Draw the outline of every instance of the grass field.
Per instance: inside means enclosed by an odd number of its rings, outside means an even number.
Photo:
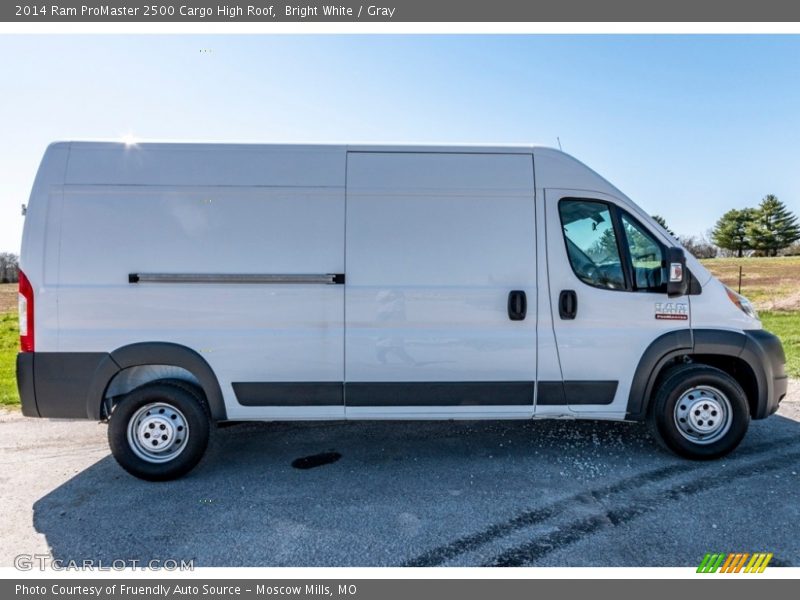
[[[779,336],[783,342],[787,357],[787,371],[791,377],[800,377],[800,257],[770,258],[716,259],[703,261],[706,266],[727,285],[734,290],[738,289],[739,266],[742,267],[742,293],[755,303],[765,328]],[[0,405],[17,405],[18,401],[15,377],[15,361],[18,348],[18,335],[16,310],[17,300],[17,284],[0,284]]]
[[[0,405],[15,405],[19,402],[15,378],[16,356],[19,346],[17,319],[16,311],[0,313]]]
[[[17,284],[0,284],[0,315],[17,310],[18,297],[17,290]]]
[[[786,367],[787,373],[794,378],[800,377],[800,311],[784,311],[780,312],[774,311],[760,313],[760,315],[764,328],[779,336],[783,344],[787,360]]]
[[[15,376],[16,356],[19,346],[17,318],[17,284],[0,284],[0,405],[15,405],[19,403]]]
[[[739,272],[741,266],[742,284],[741,292],[755,304],[764,327],[779,336],[783,343],[787,358],[787,372],[794,378],[800,377],[800,257],[778,257],[776,258],[738,258],[715,259],[702,261],[720,280],[734,290],[738,290]]]
[[[732,258],[703,260],[703,264],[725,284],[735,291],[738,291],[739,267],[742,271],[742,293],[752,301],[760,311],[800,311],[800,256],[794,257],[759,258]]]

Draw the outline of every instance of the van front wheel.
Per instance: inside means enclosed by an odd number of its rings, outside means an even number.
[[[109,418],[108,439],[113,456],[124,469],[135,476],[145,480],[160,481],[178,478],[193,468],[203,456],[209,440],[209,415],[205,400],[199,391],[195,392],[189,386],[179,386],[167,381],[146,384],[126,394],[116,405]]]
[[[705,365],[689,364],[675,368],[667,374],[657,392],[648,414],[648,423],[656,439],[673,452],[690,459],[703,460],[713,459],[726,455],[736,448],[743,438],[749,425],[750,418],[746,396],[740,384],[724,371]]]

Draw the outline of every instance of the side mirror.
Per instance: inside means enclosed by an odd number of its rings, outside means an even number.
[[[668,274],[667,287],[667,293],[668,297],[684,296],[688,291],[688,281],[685,255],[683,249],[676,247],[667,248],[665,266]]]

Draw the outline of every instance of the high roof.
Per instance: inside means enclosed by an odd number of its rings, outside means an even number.
[[[617,195],[622,193],[587,166],[560,150],[541,145],[500,144],[432,144],[364,143],[338,144],[272,143],[268,144],[157,142],[125,143],[117,141],[73,141],[53,143],[48,150],[66,150],[68,156],[64,183],[68,185],[247,186],[344,187],[346,178],[346,157],[348,152],[449,153],[492,154],[531,154],[534,159],[536,188],[562,188],[590,190]]]
[[[530,153],[535,150],[545,150],[560,151],[550,146],[539,144],[461,143],[406,143],[388,142],[384,143],[368,142],[339,143],[333,142],[287,142],[267,143],[245,142],[196,142],[144,140],[138,141],[132,140],[79,140],[54,142],[52,146],[66,145],[72,148],[79,149],[120,148],[118,147],[139,148],[206,149],[244,149],[269,151],[273,150],[312,150],[378,152],[382,151],[411,152],[450,152],[473,153]]]

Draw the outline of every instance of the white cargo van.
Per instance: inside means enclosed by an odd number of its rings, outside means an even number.
[[[123,468],[144,479],[172,479],[190,470],[203,455],[212,422],[252,420],[580,418],[649,421],[655,436],[673,451],[690,458],[716,458],[736,448],[751,421],[772,415],[788,389],[780,340],[763,329],[748,301],[725,287],[631,200],[589,168],[563,152],[539,147],[145,144],[66,142],[48,147],[33,186],[24,229],[20,286],[21,350],[17,367],[23,413],[30,416],[108,420],[110,449]]]

